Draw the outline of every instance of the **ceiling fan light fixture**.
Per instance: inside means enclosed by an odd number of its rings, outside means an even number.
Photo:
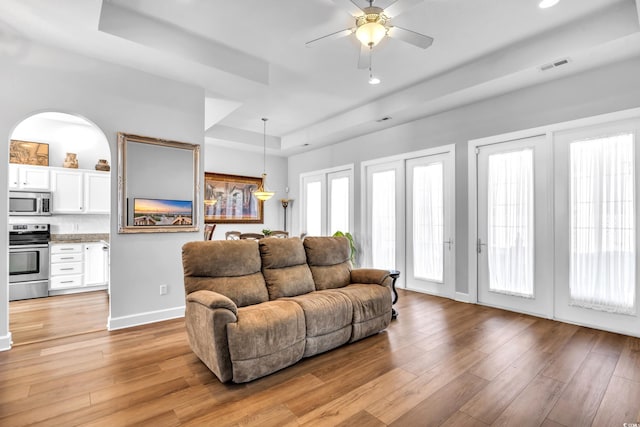
[[[555,6],[559,1],[560,0],[541,0],[539,4],[539,8],[545,9],[548,8]]]
[[[382,24],[375,22],[369,22],[358,27],[356,31],[356,36],[363,45],[371,47],[375,46],[383,39],[387,32],[387,30]]]

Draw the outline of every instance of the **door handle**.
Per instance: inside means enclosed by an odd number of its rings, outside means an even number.
[[[448,245],[448,250],[451,251],[452,246],[454,242],[453,243],[453,239],[449,238],[449,240],[442,242],[447,245]]]
[[[477,240],[477,252],[478,254],[482,253],[482,246],[486,246],[486,243],[482,243],[482,241],[479,237]]]

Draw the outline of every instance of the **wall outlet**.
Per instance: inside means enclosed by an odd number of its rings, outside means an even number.
[[[160,285],[159,292],[160,290],[160,295],[166,295],[168,291],[168,285],[164,284],[162,285]]]

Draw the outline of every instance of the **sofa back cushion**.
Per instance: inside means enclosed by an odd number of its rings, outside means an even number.
[[[182,254],[185,289],[186,294],[199,290],[210,290],[221,294],[231,299],[239,307],[255,304],[267,301],[269,298],[264,278],[261,272],[261,260],[257,240],[225,240],[223,241],[201,241],[189,242],[182,246]]]
[[[286,297],[290,297],[305,294],[314,291],[315,287],[312,275],[306,260],[306,256],[302,241],[298,238],[266,238],[259,241],[260,254],[262,259],[262,272],[266,282],[270,300]]]
[[[319,290],[340,288],[350,284],[351,269],[349,240],[345,237],[306,237],[303,242],[307,258],[307,262],[311,270],[316,289]]]

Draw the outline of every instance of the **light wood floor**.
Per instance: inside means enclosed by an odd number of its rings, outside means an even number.
[[[107,290],[16,301],[9,302],[9,329],[12,333],[12,338],[14,346],[60,338],[96,331],[106,330],[108,315],[108,295]]]
[[[243,385],[221,384],[190,351],[182,319],[113,332],[100,332],[20,346],[0,354],[0,426],[42,425],[153,426],[191,425],[196,426],[254,425],[259,426],[312,425],[343,426],[475,426],[494,425],[517,426],[623,426],[623,422],[640,422],[640,339],[619,335],[414,293],[402,292],[397,306],[401,316],[383,333],[303,361],[273,375]]]

